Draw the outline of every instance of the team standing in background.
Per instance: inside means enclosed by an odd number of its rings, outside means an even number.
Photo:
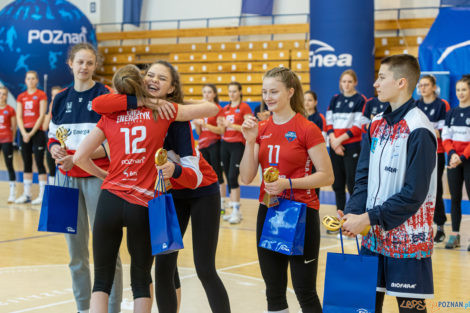
[[[362,253],[378,255],[383,276],[378,277],[377,312],[381,312],[384,293],[422,301],[433,293],[432,278],[420,272],[430,274],[432,243],[445,241],[444,225],[446,221],[442,182],[446,152],[448,157],[447,175],[451,198],[452,233],[444,247],[451,249],[460,246],[462,183],[470,193],[470,137],[466,136],[470,118],[470,77],[463,77],[455,86],[460,105],[452,109],[436,92],[435,77],[423,75],[417,84],[422,97],[416,102],[410,97],[419,77],[419,68],[411,56],[384,59],[376,84],[379,97],[368,100],[356,90],[358,79],[353,70],[345,70],[339,80],[339,94],[332,96],[325,118],[317,109],[316,92],[303,90],[296,74],[287,68],[275,68],[264,74],[261,109],[254,112],[243,100],[241,83],[231,82],[228,86],[229,104],[220,107],[216,86],[208,84],[203,87],[203,101],[184,101],[178,72],[166,61],[156,61],[142,76],[135,66],[127,66],[116,73],[113,82],[116,93],[91,78],[99,62],[97,51],[89,44],[79,44],[70,49],[68,63],[75,81],[69,88],[54,87],[49,110],[45,93],[38,89],[38,74],[31,70],[25,77],[27,90],[18,96],[16,111],[6,104],[8,89],[0,87],[0,143],[9,174],[10,190],[8,202],[40,204],[47,180],[44,159],[46,144],[45,130],[49,129],[48,164],[50,177],[71,178],[71,185],[80,190],[77,235],[66,235],[75,299],[79,312],[106,312],[119,312],[122,298],[122,270],[118,252],[122,237],[123,227],[127,227],[128,249],[131,256],[131,278],[136,312],[150,312],[152,301],[151,254],[147,202],[151,199],[158,169],[173,185],[172,193],[182,235],[191,218],[194,260],[197,274],[205,290],[212,312],[230,312],[229,297],[214,267],[221,211],[225,221],[235,225],[242,221],[239,180],[247,185],[256,177],[259,169],[275,166],[280,170],[280,178],[273,183],[261,182],[256,237],[259,242],[267,210],[262,202],[264,194],[291,196],[307,205],[304,256],[287,256],[258,247],[258,259],[265,284],[268,312],[288,312],[286,296],[288,264],[297,298],[304,313],[321,312],[321,305],[316,290],[316,281],[320,243],[319,188],[332,184],[339,216],[346,214],[345,235],[355,236],[367,224],[374,225],[363,241]],[[176,253],[155,256],[155,296],[160,312],[179,312],[180,288]],[[384,155],[376,156],[375,148],[393,156],[401,146],[387,143],[394,135],[400,137],[409,149],[381,175],[388,181],[387,190],[383,190],[373,171]],[[390,287],[388,274],[398,270],[402,273],[415,273],[417,283],[432,286],[410,295]],[[425,228],[418,251],[396,246],[385,237],[385,231],[394,230],[398,236],[408,236],[405,227]],[[16,176],[13,167],[13,146],[17,125],[20,131],[20,147],[24,165],[23,194],[16,199]],[[92,290],[89,266],[88,236],[92,225],[95,280]],[[38,170],[40,191],[36,200],[31,198],[33,156]],[[155,151],[162,146],[169,152],[169,162],[156,168],[153,162]],[[66,148],[60,146],[55,133],[61,125],[71,130]],[[408,164],[404,177],[405,185],[393,174]],[[437,231],[433,234],[429,217],[434,213],[434,195]],[[198,148],[192,134],[191,119],[199,136]],[[420,154],[432,155],[437,150],[436,159],[427,156],[419,167]],[[375,199],[367,189],[367,185],[377,187]],[[428,221],[426,225],[413,223],[415,218]],[[352,200],[346,204],[346,187]],[[148,162],[135,162],[144,155]],[[399,201],[394,198],[399,192],[404,195]],[[398,212],[400,207],[407,207],[409,212]],[[400,312],[414,312],[400,308]]]

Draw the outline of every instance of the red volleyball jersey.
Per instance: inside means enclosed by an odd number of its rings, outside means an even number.
[[[3,108],[0,108],[0,143],[12,142],[13,140],[13,136],[11,128],[11,118],[16,116],[15,111],[11,106],[7,105]]]
[[[323,136],[319,128],[300,114],[298,112],[291,120],[284,124],[278,125],[274,124],[272,117],[265,121],[259,122],[259,131],[256,141],[259,145],[259,152],[258,157],[263,172],[267,167],[274,166],[278,168],[280,173],[280,178],[292,178],[290,179],[305,177],[311,174],[313,163],[308,154],[308,149],[325,142]],[[308,207],[319,210],[319,202],[314,189],[293,189],[295,201],[306,203]],[[259,201],[262,202],[265,193],[263,180],[260,189]],[[290,198],[290,190],[286,190],[285,198]]]
[[[228,103],[223,109],[223,116],[233,124],[242,125],[244,120],[244,116],[248,114],[252,116],[252,111],[248,104],[242,102],[236,107],[232,107]],[[246,143],[242,133],[232,128],[226,128],[225,132],[222,137],[223,140],[227,142],[239,142]]]
[[[221,139],[221,135],[215,133],[204,127],[202,127],[201,130],[198,141],[198,148],[201,149],[207,148],[217,141]],[[203,118],[205,123],[213,126],[217,126],[217,119],[219,116],[223,116],[223,112],[221,106],[217,104],[219,108],[219,112],[216,116],[207,118]]]
[[[104,133],[109,143],[111,164],[108,171],[109,173],[102,185],[102,189],[106,189],[129,202],[143,206],[147,206],[148,201],[152,199],[154,195],[154,188],[157,175],[154,159],[155,153],[159,148],[163,147],[164,140],[168,129],[174,119],[168,120],[159,118],[156,122],[153,117],[153,112],[146,108],[137,108],[139,109],[118,112],[102,116],[97,125]]]
[[[47,95],[41,90],[37,89],[33,94],[30,94],[26,91],[22,93],[17,97],[17,101],[22,103],[23,111],[23,123],[25,128],[33,128],[35,124],[39,117],[40,111],[40,101],[44,99],[47,103]]]

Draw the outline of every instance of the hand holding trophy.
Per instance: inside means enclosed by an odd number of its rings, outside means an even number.
[[[324,227],[328,230],[333,231],[338,231],[342,226],[345,221],[346,220],[339,220],[339,218],[332,216],[327,215],[322,219],[322,223]],[[367,235],[370,229],[370,226],[367,226],[366,228],[362,230],[360,234],[363,236]]]
[[[159,148],[161,149],[158,149],[155,155],[155,163],[157,166],[161,166],[165,164],[167,161],[167,151],[163,148]],[[167,191],[172,188],[172,187],[171,183],[169,179],[165,179],[164,181],[165,185]],[[155,184],[155,188],[158,188],[159,193],[160,192],[164,192],[164,190],[159,190],[162,189],[159,185],[158,187],[158,177],[157,180]]]
[[[69,136],[68,131],[65,127],[61,126],[56,131],[56,136],[59,142],[61,147],[66,150],[66,146],[65,142]]]
[[[275,167],[270,167],[266,168],[263,174],[263,178],[265,182],[271,183],[277,181],[279,177],[279,170]],[[279,201],[276,195],[270,195],[267,193],[265,193],[263,198],[263,202],[269,209],[269,207],[273,207],[279,205]]]

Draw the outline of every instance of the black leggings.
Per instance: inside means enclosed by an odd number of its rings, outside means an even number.
[[[96,215],[93,230],[93,241],[94,271],[95,279],[93,288],[93,292],[101,291],[109,294],[114,280],[116,264],[116,260],[122,240],[123,231],[123,227],[127,227],[127,245],[129,253],[131,257],[131,283],[134,299],[143,297],[150,298],[150,294],[149,285],[152,281],[151,276],[151,269],[153,261],[151,250],[150,233],[148,213],[148,208],[138,205],[130,203],[106,190],[102,190],[98,202]]]
[[[288,274],[287,273],[288,265],[290,265],[293,287],[303,313],[321,313],[322,310],[316,289],[316,283],[320,241],[320,230],[319,211],[307,207],[304,248],[304,255],[293,256],[289,256],[258,247],[258,257],[262,275],[266,285],[266,294],[268,306],[268,311],[279,311],[288,308],[286,294]],[[267,207],[260,203],[257,220],[257,244],[258,246],[267,212]]]
[[[356,168],[361,148],[359,144],[352,144],[345,148],[344,156],[340,156],[335,153],[333,149],[330,149],[330,156],[332,164],[335,179],[332,187],[335,193],[336,202],[337,210],[341,210],[344,211],[346,200],[346,196],[345,189],[346,185],[349,193],[351,195],[354,189]]]
[[[55,160],[53,159],[51,154],[49,150],[46,149],[46,161],[50,176],[54,177],[56,172],[56,167]]]
[[[205,290],[212,312],[217,313],[225,313],[230,312],[230,306],[228,296],[225,288],[216,271],[215,260],[219,229],[220,217],[220,193],[198,198],[181,199],[175,198],[174,201],[182,235],[184,234],[191,217],[194,261],[197,274]],[[175,253],[156,255],[155,272],[155,284],[156,300],[159,312],[171,313],[175,313],[177,308],[177,303],[175,289],[175,272],[177,264],[178,252],[173,252]]]
[[[239,186],[238,182],[239,172],[239,168],[240,164],[244,151],[245,147],[243,143],[239,142],[228,142],[222,141],[221,146],[221,156],[223,167],[227,180],[229,190],[238,188]]]
[[[427,312],[426,308],[426,304],[424,299],[405,298],[397,297],[397,302],[399,310],[399,313],[425,313]],[[376,292],[376,304],[375,313],[382,313],[382,307],[383,307],[385,292]]]
[[[436,201],[434,217],[434,221],[437,225],[442,226],[444,225],[447,219],[446,216],[444,203],[443,198],[443,185],[442,180],[445,164],[445,157],[444,153],[438,153],[437,164],[437,182]]]
[[[4,158],[5,164],[6,164],[9,176],[9,181],[16,181],[16,176],[13,165],[13,147],[12,142],[7,142],[3,143],[0,143],[0,149],[2,150]]]
[[[447,170],[448,183],[451,196],[451,211],[452,231],[459,232],[461,223],[462,213],[461,209],[462,193],[463,182],[465,181],[466,193],[470,195],[470,161],[465,161],[455,168]]]
[[[221,145],[220,141],[216,141],[216,142],[209,146],[205,148],[199,150],[201,153],[203,157],[212,167],[216,173],[217,175],[219,184],[224,184],[223,171],[221,160]]]
[[[34,154],[36,165],[38,170],[38,174],[46,174],[46,171],[44,163],[44,154],[46,145],[45,142],[45,135],[42,130],[38,130],[29,141],[27,144],[23,140],[22,135],[20,135],[20,147],[24,165],[24,173],[32,173],[32,155]],[[31,131],[31,129],[26,129],[27,133]]]

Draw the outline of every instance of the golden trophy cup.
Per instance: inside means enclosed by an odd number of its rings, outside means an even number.
[[[263,178],[265,182],[271,183],[276,181],[279,177],[279,170],[275,167],[270,167],[266,168],[263,174]],[[276,195],[270,195],[267,193],[265,193],[263,198],[263,202],[269,209],[269,207],[273,207],[279,205],[279,201]]]
[[[338,231],[342,226],[345,221],[346,220],[339,220],[339,218],[333,216],[329,216],[327,215],[322,219],[322,223],[324,227],[328,230],[333,231]],[[363,236],[367,235],[371,227],[367,226],[364,230],[362,230],[360,234]]]
[[[59,142],[60,142],[60,146],[64,149],[66,149],[66,145],[65,142],[67,139],[69,135],[68,136],[68,131],[65,127],[61,126],[56,131],[56,136]]]
[[[167,161],[168,160],[167,155],[167,151],[163,148],[159,148],[161,149],[158,149],[155,155],[155,164],[158,166],[164,165]],[[165,179],[164,181],[165,185],[167,191],[171,189],[172,187],[171,183],[169,179]],[[158,186],[158,177],[157,180],[155,184],[155,188],[159,188],[158,189],[159,192],[164,192],[164,190],[159,190],[162,188]]]

